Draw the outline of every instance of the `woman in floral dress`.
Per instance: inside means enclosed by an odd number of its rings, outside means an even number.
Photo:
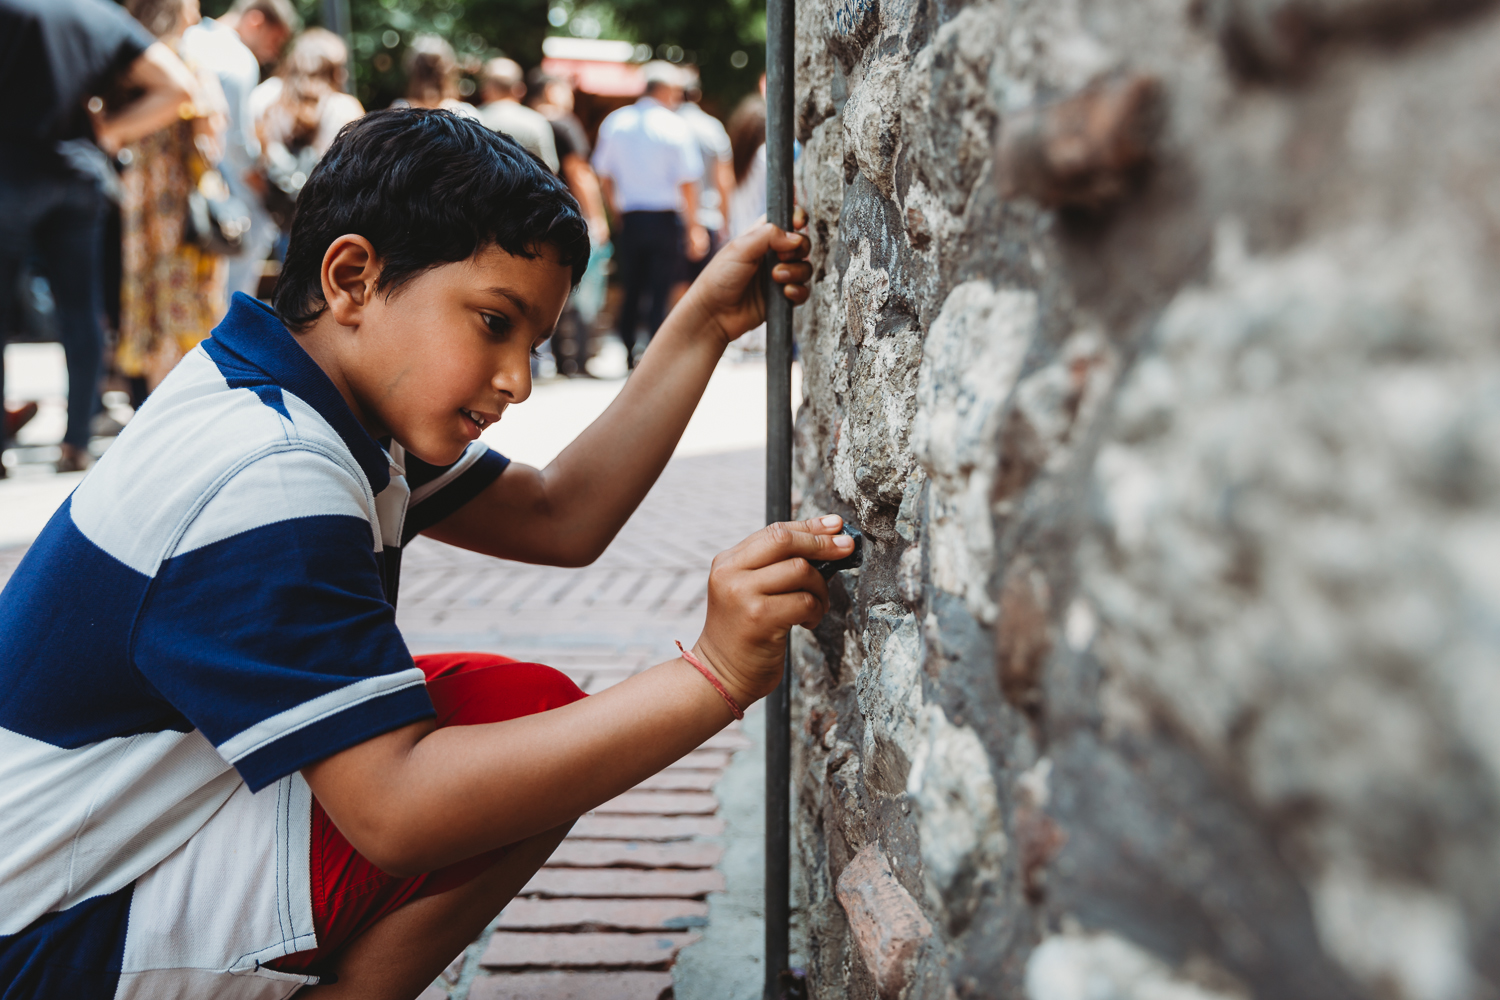
[[[189,193],[223,181],[212,169],[221,155],[226,103],[215,76],[185,59],[199,80],[199,94],[191,104],[185,104],[179,122],[126,148],[120,157],[129,164],[123,174],[122,225],[123,268],[119,338],[115,361],[118,370],[131,378],[143,378],[148,390],[154,388],[185,353],[207,336],[226,309],[227,260],[205,252],[185,239]],[[128,0],[126,9],[162,41],[182,54],[182,33],[199,19],[199,0]]]

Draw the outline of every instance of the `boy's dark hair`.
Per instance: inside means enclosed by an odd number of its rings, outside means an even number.
[[[303,330],[326,311],[320,276],[322,260],[330,244],[341,235],[358,234],[371,241],[383,264],[377,288],[389,296],[410,279],[437,265],[465,260],[491,243],[507,253],[530,259],[549,247],[572,272],[575,287],[587,266],[591,247],[587,227],[574,196],[542,163],[513,140],[448,111],[406,108],[372,112],[346,126],[314,169],[298,197],[287,253],[274,295],[275,311],[292,330]]]

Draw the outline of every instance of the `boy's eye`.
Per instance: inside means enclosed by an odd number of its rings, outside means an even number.
[[[532,358],[541,358],[540,349],[540,345],[534,344],[529,351]]]
[[[512,326],[511,320],[502,315],[486,313],[482,314],[484,322],[492,335],[498,339],[506,336],[510,333]]]

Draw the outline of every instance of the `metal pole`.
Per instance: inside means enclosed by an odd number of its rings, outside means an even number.
[[[766,703],[765,1000],[779,1000],[783,973],[789,966],[790,879],[790,728],[791,677],[789,656],[782,681]],[[789,230],[793,211],[794,0],[767,0],[767,113],[768,221]],[[791,413],[792,305],[768,277],[776,261],[773,254],[767,260],[767,428],[766,515],[768,523],[790,519],[792,439]]]

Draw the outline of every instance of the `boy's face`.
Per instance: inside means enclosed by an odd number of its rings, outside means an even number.
[[[571,273],[549,249],[529,261],[490,246],[466,261],[437,266],[417,276],[392,295],[374,294],[363,305],[354,353],[340,365],[365,427],[378,436],[386,432],[417,457],[435,465],[450,465],[510,405],[524,401],[531,391],[530,353],[552,334],[570,291]]]

